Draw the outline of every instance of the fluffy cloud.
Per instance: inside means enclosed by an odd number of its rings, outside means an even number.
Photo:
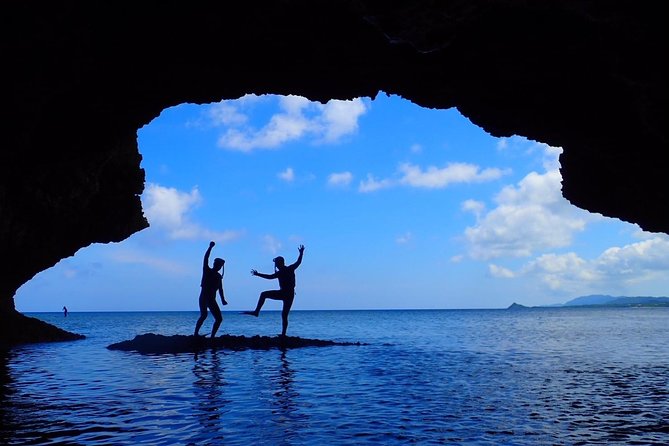
[[[215,126],[238,126],[246,124],[248,121],[248,116],[242,113],[234,106],[225,102],[212,105],[209,109],[209,117]]]
[[[192,209],[198,206],[202,201],[202,197],[196,186],[189,192],[182,192],[174,188],[164,187],[157,184],[150,183],[147,186],[143,196],[143,204],[144,212],[151,225],[172,228],[177,228],[181,227],[185,224],[186,216]]]
[[[325,104],[312,102],[305,98],[293,95],[278,97],[280,112],[271,116],[265,125],[258,129],[249,125],[250,119],[246,111],[252,109],[257,100],[245,97],[237,101],[224,101],[212,107],[210,115],[219,124],[228,128],[219,139],[218,144],[222,148],[247,152],[257,149],[274,149],[288,142],[310,137],[314,143],[335,143],[344,137],[357,131],[359,118],[367,111],[368,107],[364,101],[359,98],[347,101],[332,100]]]
[[[653,238],[619,247],[613,247],[606,250],[595,259],[587,260],[572,252],[561,254],[543,254],[527,263],[515,272],[493,264],[489,265],[489,270],[493,276],[501,278],[537,278],[550,289],[576,293],[599,292],[603,290],[614,293],[648,283],[654,280],[663,280],[669,283],[669,236],[654,236]]]
[[[497,179],[509,171],[494,168],[489,168],[481,170],[478,166],[466,163],[451,163],[441,169],[431,165],[424,170],[418,166],[407,163],[399,165],[399,170],[402,174],[400,184],[416,187],[433,189],[444,188],[455,183],[474,183],[490,181]]]
[[[336,187],[341,186],[347,186],[353,181],[353,176],[351,172],[345,171],[347,172],[333,173],[329,175],[327,181],[328,185]]]
[[[461,206],[462,210],[473,213],[476,217],[477,221],[479,221],[481,216],[485,210],[485,203],[476,200],[470,199],[463,202]]]
[[[371,174],[368,174],[366,180],[362,180],[359,185],[358,192],[367,193],[372,192],[390,187],[394,185],[393,181],[386,179],[382,180],[378,180],[374,178]]]
[[[621,247],[613,247],[608,249],[596,260],[595,265],[597,271],[608,280],[622,279],[628,282],[646,279],[657,274],[669,274],[669,238],[665,236],[656,236],[656,237]]]
[[[606,292],[613,294],[642,289],[638,285],[660,282],[669,283],[669,236],[641,233],[636,235],[640,241],[623,246],[606,249],[598,257],[591,259],[584,258],[574,252],[555,253],[549,251],[570,246],[575,235],[584,230],[589,223],[603,219],[599,215],[586,212],[572,205],[562,197],[558,158],[562,149],[521,139],[516,137],[500,142],[500,150],[523,150],[527,152],[543,151],[543,161],[544,173],[531,172],[516,184],[504,187],[494,198],[495,206],[487,212],[483,203],[473,200],[462,202],[462,209],[478,216],[476,224],[465,229],[465,235],[470,257],[481,260],[508,257],[535,257],[522,266],[512,269],[491,262],[487,268],[492,277],[507,279],[532,279],[538,282],[543,290],[551,290],[557,293],[585,294]]]
[[[191,221],[190,216],[191,211],[201,204],[203,200],[201,195],[196,187],[189,192],[183,192],[176,189],[149,183],[142,197],[144,212],[151,226],[166,231],[170,239],[197,239],[214,240],[221,243],[233,240],[239,237],[241,233],[234,231],[213,231],[205,228]]]
[[[506,256],[519,257],[530,256],[534,253],[542,250],[566,247],[572,242],[574,234],[584,230],[588,222],[598,218],[570,204],[561,195],[561,176],[554,161],[559,151],[545,145],[547,156],[544,164],[549,170],[542,174],[531,172],[517,184],[504,187],[495,198],[496,207],[485,214],[481,214],[481,206],[471,200],[463,203],[463,209],[478,212],[477,225],[466,228],[465,237],[469,247],[469,255],[476,259],[488,259]]]
[[[482,169],[474,164],[464,163],[450,163],[444,167],[429,166],[424,169],[419,166],[409,163],[403,163],[398,166],[396,179],[377,179],[369,173],[366,180],[360,182],[359,192],[371,192],[382,189],[402,185],[417,188],[442,189],[456,183],[477,183],[491,181],[498,179],[510,171],[494,168]]]
[[[322,134],[322,140],[325,142],[335,142],[347,135],[356,132],[358,128],[358,120],[368,109],[364,102],[358,98],[350,101],[332,100],[324,105],[317,105],[321,110],[321,116],[315,120],[318,128],[318,133]]]

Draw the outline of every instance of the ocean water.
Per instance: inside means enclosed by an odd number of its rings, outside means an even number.
[[[669,444],[669,308],[578,309],[393,311],[292,311],[289,335],[313,338],[360,342],[366,345],[259,351],[209,351],[198,354],[152,355],[107,350],[106,346],[142,333],[190,334],[197,318],[197,312],[111,313],[30,314],[66,329],[88,336],[82,341],[24,346],[0,354],[0,444],[227,445],[373,445],[435,444],[514,445]],[[280,313],[267,311],[257,318],[225,312],[220,334],[275,335],[280,331]],[[203,332],[210,328],[211,318],[204,325]]]

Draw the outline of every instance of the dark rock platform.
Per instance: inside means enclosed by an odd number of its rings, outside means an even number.
[[[210,349],[218,349],[238,351],[251,349],[256,350],[283,349],[281,350],[308,347],[317,347],[363,345],[358,342],[337,342],[329,340],[310,339],[297,337],[285,336],[270,337],[266,336],[255,336],[251,337],[230,335],[224,335],[214,338],[179,335],[168,336],[151,333],[138,335],[133,339],[109,345],[107,348],[111,350],[134,351],[141,353],[150,353],[154,354],[165,353],[193,353]]]
[[[11,311],[7,314],[3,314],[0,320],[0,350],[5,350],[23,344],[50,342],[61,342],[78,340],[86,338],[83,335],[69,332],[54,326],[34,317],[29,317],[15,311]]]

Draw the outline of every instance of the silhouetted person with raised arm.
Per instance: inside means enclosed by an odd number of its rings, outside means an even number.
[[[213,264],[213,268],[209,268],[209,257],[212,249],[215,245],[215,242],[211,241],[207,250],[204,256],[203,265],[203,270],[201,282],[201,290],[199,298],[199,302],[200,316],[195,326],[194,335],[199,337],[199,331],[204,321],[208,315],[208,310],[211,312],[215,319],[212,329],[211,337],[213,339],[222,321],[222,316],[221,311],[216,301],[216,293],[219,293],[223,305],[227,305],[224,295],[222,280],[224,272],[224,260],[220,258],[215,258]]]
[[[251,274],[265,279],[279,279],[279,290],[268,290],[261,293],[255,310],[243,312],[245,314],[252,315],[257,317],[266,299],[279,300],[283,302],[282,315],[282,336],[286,335],[288,324],[288,315],[294,301],[296,280],[295,279],[295,271],[301,264],[305,247],[301,244],[298,249],[299,253],[297,261],[291,265],[286,266],[284,258],[280,256],[273,259],[275,270],[274,274],[267,274],[259,273],[256,269],[251,270]]]

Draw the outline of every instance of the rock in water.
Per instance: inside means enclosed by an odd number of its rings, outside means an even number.
[[[138,335],[133,339],[109,345],[107,348],[111,350],[134,351],[141,353],[192,353],[210,349],[239,350],[253,349],[257,350],[280,349],[288,349],[308,347],[318,347],[352,345],[363,345],[358,342],[337,342],[329,340],[323,340],[286,336],[269,337],[265,336],[255,336],[251,337],[230,335],[223,335],[219,337],[211,338],[200,336],[172,335],[168,336],[151,333]]]

